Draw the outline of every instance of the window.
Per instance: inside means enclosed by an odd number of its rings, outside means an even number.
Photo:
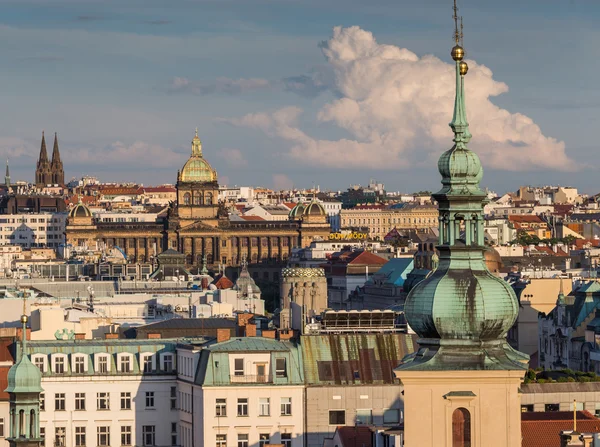
[[[65,370],[65,361],[64,357],[60,356],[55,358],[54,371],[57,374],[64,374]]]
[[[65,393],[59,393],[55,394],[55,411],[65,411],[65,401],[66,401],[65,397]]]
[[[40,411],[45,411],[45,393],[40,393]]]
[[[155,407],[155,393],[153,392],[145,392],[145,403],[146,409],[154,409]]]
[[[75,357],[74,365],[75,373],[78,374],[83,374],[85,371],[85,357],[80,356],[76,356],[78,357]]]
[[[248,447],[248,434],[238,434],[238,440],[237,447]]]
[[[266,433],[267,434],[259,434],[259,447],[264,447],[269,444],[270,438],[270,434]]]
[[[383,419],[383,423],[386,424],[395,424],[399,423],[399,409],[386,409],[384,410]]]
[[[43,374],[45,371],[45,362],[43,357],[35,357],[34,360],[34,365],[39,368],[39,369]]]
[[[291,447],[291,434],[287,433],[283,433],[282,435],[281,433],[281,444],[285,447]]]
[[[237,376],[243,376],[244,374],[244,360],[240,358],[236,358],[238,359],[234,359],[234,375]]]
[[[452,415],[452,447],[471,447],[471,420],[469,411],[464,408],[457,408]]]
[[[54,446],[57,447],[65,447],[66,445],[66,429],[63,427],[55,427],[55,442]]]
[[[132,432],[131,426],[121,426],[121,445],[124,446],[131,446]]]
[[[126,355],[125,356],[121,356],[120,363],[120,371],[123,373],[127,373],[131,372],[131,361],[130,356]]]
[[[97,446],[102,446],[102,447],[106,446],[110,446],[110,427],[108,426],[100,426],[98,427],[97,428]]]
[[[287,377],[286,366],[286,359],[284,358],[277,358],[276,361],[276,378],[283,378]]]
[[[534,410],[534,405],[521,405],[521,412],[533,412]],[[571,412],[572,410],[572,405],[571,407]]]
[[[86,445],[86,427],[84,427],[78,426],[80,427],[75,427],[75,446],[78,447],[85,447]]]
[[[143,357],[143,371],[144,373],[148,373],[152,372],[153,368],[152,363],[152,356],[148,355]]]
[[[97,409],[100,410],[108,410],[110,409],[109,400],[109,393],[107,392],[99,392],[101,393],[97,393]]]
[[[292,413],[291,397],[284,397],[282,398],[281,399],[281,415],[284,416],[290,416]]]
[[[129,392],[121,392],[120,400],[121,404],[120,403],[121,410],[127,410],[131,409],[131,393]]]
[[[217,400],[216,398],[216,413],[215,413],[217,417],[225,417],[227,416],[226,405],[226,399],[222,398],[218,398]]]
[[[329,410],[329,425],[345,425],[345,410]]]
[[[270,399],[268,398],[259,398],[259,416],[269,416],[270,414]]]
[[[98,358],[97,371],[99,373],[107,373],[108,371],[108,357],[106,356],[99,356]]]
[[[550,412],[559,411],[560,406],[558,405],[560,404],[545,404],[545,410],[546,412]]]
[[[216,437],[216,447],[227,447],[227,438],[226,434],[217,434]]]
[[[166,355],[164,355],[163,360],[163,370],[168,372],[173,371],[173,356],[170,354]]]
[[[75,393],[75,410],[77,410],[81,411],[85,410],[85,393]]]
[[[170,388],[170,409],[173,410],[177,409],[177,390],[175,386],[174,386]]]
[[[4,437],[5,436],[4,431],[4,418],[0,418],[0,437]]]
[[[246,398],[238,398],[237,405],[237,415],[240,416],[248,416],[248,399]]]
[[[172,422],[171,425],[171,444],[172,446],[176,446],[178,445],[177,438],[177,424],[176,422]]]
[[[364,424],[368,425],[372,423],[372,410],[370,409],[358,409],[356,415],[356,424]]]
[[[155,426],[153,425],[146,425],[142,426],[142,432],[143,446],[154,446],[155,444]]]
[[[40,427],[40,436],[44,441],[40,444],[43,446],[45,446],[45,427]]]

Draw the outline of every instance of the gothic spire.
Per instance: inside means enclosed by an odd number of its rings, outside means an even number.
[[[38,163],[44,162],[48,162],[48,157],[46,147],[46,143],[45,138],[44,131],[42,131],[42,136],[40,152],[39,159]]]
[[[10,178],[9,166],[9,162],[7,158],[6,163],[5,181],[5,185],[8,189],[9,188],[11,183]]]
[[[59,163],[61,162],[57,138],[57,134],[55,131],[55,136],[54,140],[52,158],[52,164]]]

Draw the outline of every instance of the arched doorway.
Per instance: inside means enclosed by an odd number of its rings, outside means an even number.
[[[464,408],[457,408],[452,415],[452,447],[471,447],[471,416],[468,410]]]

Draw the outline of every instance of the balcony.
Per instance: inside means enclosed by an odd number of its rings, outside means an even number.
[[[230,375],[230,383],[256,384],[267,383],[272,383],[273,379],[271,375],[265,375]]]

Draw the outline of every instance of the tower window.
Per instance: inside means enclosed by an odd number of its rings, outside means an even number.
[[[471,417],[469,411],[464,408],[457,408],[452,415],[452,447],[471,447]]]

